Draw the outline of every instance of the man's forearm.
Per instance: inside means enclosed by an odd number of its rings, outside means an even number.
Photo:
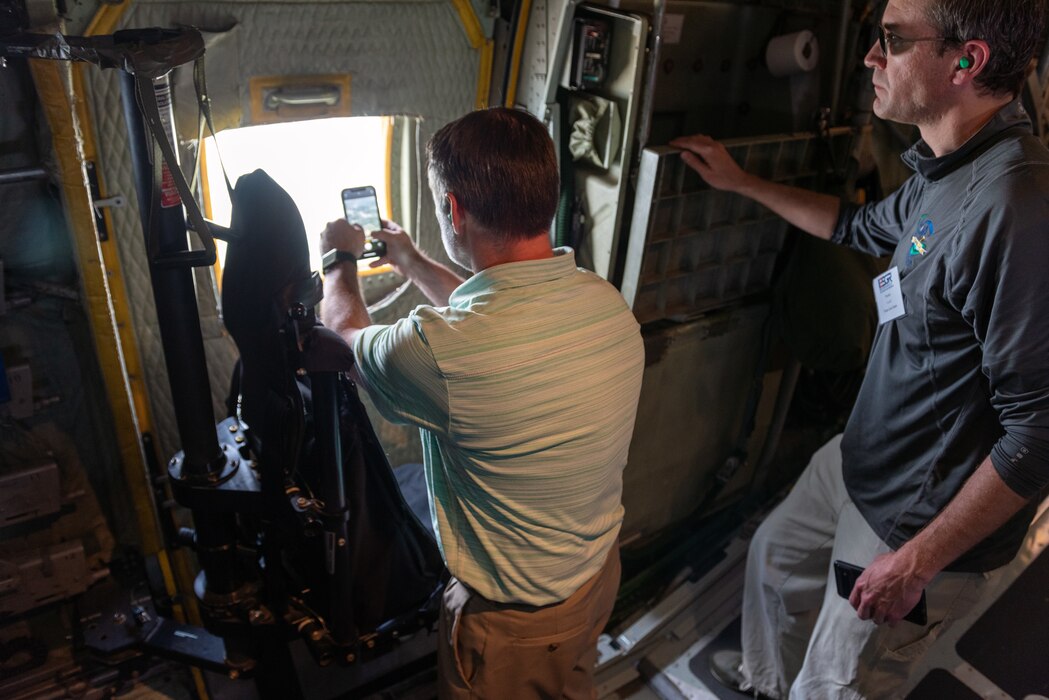
[[[451,294],[464,280],[449,268],[431,259],[420,251],[416,251],[410,265],[404,267],[403,271],[434,305],[441,306],[447,306]]]
[[[800,188],[777,183],[748,174],[737,193],[757,201],[793,225],[816,237],[829,240],[834,232],[840,208],[840,201],[837,197]]]
[[[322,319],[325,324],[351,343],[357,331],[371,324],[371,320],[360,289],[356,268],[352,263],[345,263],[330,270],[324,277],[324,298],[322,306]]]
[[[926,582],[992,533],[1024,507],[1029,500],[1015,493],[999,476],[988,457],[943,511],[932,520],[921,532],[900,548],[899,553],[913,563],[914,572]]]
[[[895,551],[876,557],[858,579],[849,600],[861,620],[871,619],[877,624],[894,624],[903,618],[917,603],[923,590],[933,578],[965,552],[975,546],[1003,524],[1024,506],[1027,500],[1014,492],[1000,477],[988,457],[942,512],[912,539]]]
[[[687,165],[693,169],[713,188],[737,193],[757,201],[795,226],[819,238],[830,239],[836,226],[840,205],[839,200],[835,197],[773,182],[745,172],[728,152],[724,145],[703,134],[696,134],[671,140],[671,145],[682,149],[681,157]]]

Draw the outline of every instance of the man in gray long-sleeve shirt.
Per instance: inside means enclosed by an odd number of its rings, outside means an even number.
[[[888,0],[877,41],[864,59],[872,69],[877,116],[918,126],[923,138],[903,156],[915,173],[893,196],[857,209],[828,196],[775,184],[744,173],[719,144],[701,134],[676,140],[684,160],[712,186],[750,196],[813,235],[877,255],[892,255],[889,271],[873,280],[880,322],[863,384],[845,433],[818,451],[790,495],[760,527],[750,546],[743,610],[742,659],[719,655],[712,670],[725,683],[772,697],[894,697],[930,644],[992,587],[995,571],[1016,555],[1036,506],[1035,497],[1049,482],[1049,311],[1043,280],[1049,253],[1049,153],[1034,136],[1017,97],[1042,34],[1045,0]],[[830,565],[837,558],[866,568],[847,602],[837,597]],[[897,624],[918,602],[924,589],[928,598],[929,625]]]

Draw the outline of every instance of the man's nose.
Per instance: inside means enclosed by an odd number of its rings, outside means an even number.
[[[878,41],[874,41],[870,49],[864,57],[864,65],[870,68],[875,68],[884,69],[886,61],[886,58],[881,49]]]

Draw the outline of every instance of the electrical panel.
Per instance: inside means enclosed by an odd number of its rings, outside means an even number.
[[[570,86],[579,89],[599,87],[604,83],[608,73],[609,56],[611,39],[611,29],[608,21],[596,18],[578,17],[575,20],[572,64],[570,76]]]

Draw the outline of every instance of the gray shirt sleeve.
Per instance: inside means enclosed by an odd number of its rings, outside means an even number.
[[[991,203],[964,222],[973,234],[966,238],[980,242],[952,257],[946,278],[946,294],[972,328],[982,351],[981,369],[988,380],[991,404],[998,415],[1004,433],[990,453],[991,461],[1004,482],[1020,496],[1031,498],[1049,483],[1049,303],[1046,281],[1049,241],[1045,224],[1049,221],[1049,203],[1043,193],[1031,193],[1026,197],[1017,197],[1015,190],[1026,187],[1011,178],[996,182],[980,199]],[[1024,206],[1000,206],[1010,198]]]
[[[923,184],[919,178],[912,176],[896,191],[880,201],[860,206],[843,201],[836,226],[831,238],[832,242],[852,248],[861,252],[880,257],[892,254],[898,244],[918,202]]]

